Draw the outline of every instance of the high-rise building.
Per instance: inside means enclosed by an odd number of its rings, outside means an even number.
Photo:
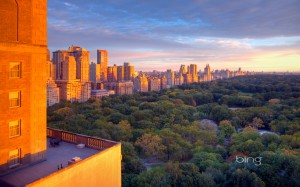
[[[101,80],[103,81],[107,81],[107,75],[108,59],[108,52],[105,50],[97,50],[97,64],[100,64],[101,68],[100,75],[101,73]]]
[[[213,76],[212,76],[209,64],[208,63],[204,69],[204,79],[203,77],[204,81],[209,81],[213,80]]]
[[[76,80],[76,62],[74,57],[72,56],[67,56],[63,62],[61,64],[61,72],[62,70],[61,80],[67,80],[69,81]]]
[[[166,73],[167,83],[167,87],[169,87],[169,88],[174,86],[174,72],[170,69],[168,69]]]
[[[56,75],[55,80],[61,80],[62,78],[62,72],[61,65],[62,67],[62,62],[66,60],[65,59],[68,55],[69,57],[69,51],[67,50],[58,50],[53,52],[53,58],[52,60],[56,68]]]
[[[66,61],[66,57],[73,56],[76,62],[76,79],[78,79],[82,82],[88,82],[89,80],[90,73],[89,72],[89,66],[90,56],[89,52],[85,49],[78,46],[72,46],[74,45],[70,46],[68,50],[58,50],[53,52],[53,63],[55,64],[56,68],[56,80],[62,80],[62,67],[62,63]]]
[[[127,81],[133,80],[134,72],[134,66],[131,66],[129,62],[125,62],[124,65],[124,80]]]
[[[188,71],[187,72],[187,67],[185,65],[181,65],[180,68],[179,73],[182,75],[187,73]]]
[[[117,66],[115,63],[114,66],[111,66],[107,67],[107,78],[108,82],[116,82],[117,80]]]
[[[47,82],[47,106],[51,106],[57,103],[59,103],[60,100],[59,95],[59,89],[57,85],[53,79],[48,79]]]
[[[198,82],[197,66],[196,64],[195,64],[190,64],[189,69],[189,74],[193,75],[192,76],[192,82]]]
[[[81,47],[71,45],[68,50],[60,50],[53,52],[53,61],[56,65],[57,77],[55,81],[60,90],[60,94],[59,96],[60,100],[66,100],[82,102],[87,101],[90,97],[90,92],[91,88],[90,77],[89,51]]]
[[[161,85],[161,89],[166,89],[167,87],[167,78],[164,76],[160,78]]]
[[[174,85],[180,85],[180,77],[178,76],[176,76],[174,80]]]
[[[151,77],[149,78],[148,79],[148,83],[149,91],[159,91],[161,86],[160,85],[160,79],[156,77]]]
[[[0,4],[0,48],[0,78],[1,82],[0,87],[0,161],[0,186],[20,186],[43,187],[49,186],[53,187],[66,186],[121,186],[121,144],[116,142],[106,140],[49,128],[46,128],[46,84],[49,74],[47,70],[47,25],[47,1],[43,0],[6,0]],[[46,151],[47,150],[47,146],[54,146]]]
[[[184,79],[184,83],[187,84],[189,84],[193,82],[193,79],[192,74],[186,73],[188,74],[185,74],[183,75]]]
[[[49,59],[47,62],[47,75],[48,79],[51,78],[53,80],[55,80],[56,74],[56,67],[54,63],[52,63]]]
[[[116,85],[116,94],[119,95],[129,94],[133,94],[133,82],[129,81],[125,82],[118,82]]]
[[[90,79],[92,83],[95,83],[100,82],[101,78],[100,74],[101,72],[101,68],[100,64],[95,64],[97,63],[93,62],[90,65]]]
[[[118,66],[117,69],[117,81],[123,81],[124,79],[124,66],[120,65],[122,66]]]
[[[47,60],[47,41],[46,10],[47,2],[42,0],[31,0],[23,1],[7,0],[0,4],[0,74],[0,120],[0,174],[2,174],[45,160],[46,156],[46,104]]]
[[[59,103],[59,89],[56,84],[54,80],[55,74],[55,66],[51,61],[47,61],[47,78],[48,76],[47,83],[47,106],[52,106],[54,104]]]
[[[148,92],[148,81],[147,77],[143,74],[137,77],[137,91],[140,92]]]
[[[89,79],[90,75],[89,69],[90,63],[90,53],[84,48],[82,48],[78,46],[73,46],[73,45],[69,48],[70,54],[70,56],[74,56],[75,57],[76,65],[76,78],[80,80],[82,82],[88,82],[91,80]]]

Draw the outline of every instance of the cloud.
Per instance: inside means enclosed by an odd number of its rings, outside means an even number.
[[[179,0],[174,1],[168,0],[163,1],[159,0],[145,1],[131,0],[113,1],[105,0],[101,1],[95,0],[86,1],[80,0],[50,0],[48,4],[48,40],[50,50],[64,49],[72,44],[81,46],[91,51],[91,59],[95,61],[95,50],[99,48],[108,50],[113,63],[121,63],[125,61],[132,61],[140,68],[151,67],[151,63],[161,68],[178,63],[216,63],[221,67],[225,66],[225,61],[234,63],[246,64],[255,56],[276,51],[281,54],[284,50],[294,55],[300,46],[300,12],[300,0],[275,0],[271,1],[257,0],[234,1],[212,0],[193,0],[188,2]]]
[[[210,45],[216,48],[216,47],[220,47],[237,48],[250,48],[250,45],[246,44],[248,43],[238,41],[236,40],[221,38],[220,38],[200,39],[202,38],[198,39],[195,39],[195,42],[199,44],[206,45]]]

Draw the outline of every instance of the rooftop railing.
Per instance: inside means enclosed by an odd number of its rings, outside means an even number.
[[[62,130],[55,129],[51,128],[47,128],[47,137],[52,138],[58,139],[67,142],[77,144],[85,144],[85,146],[94,149],[100,149],[98,150],[109,148],[119,143],[117,142],[116,142],[99,138],[89,136],[80,134],[78,134]]]

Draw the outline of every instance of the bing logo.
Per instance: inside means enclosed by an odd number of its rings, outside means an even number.
[[[238,152],[238,153],[231,155],[227,160],[231,162],[235,160],[236,163],[243,164],[243,163],[248,164],[253,164],[257,166],[260,166],[262,163],[262,157],[249,157],[243,153],[242,152]]]
[[[262,157],[254,157],[256,158],[252,157],[250,157],[242,156],[244,157],[240,156],[236,156],[235,162],[236,161],[238,163],[252,163],[257,166],[261,165]]]

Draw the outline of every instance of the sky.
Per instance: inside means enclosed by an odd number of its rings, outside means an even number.
[[[244,70],[250,71],[281,72],[285,71],[294,72],[300,72],[300,0],[250,0],[236,1],[214,0],[87,0],[48,0],[48,46],[51,52],[61,49],[66,49],[71,45],[80,46],[90,51],[92,61],[96,61],[96,49],[106,49],[109,54],[109,65],[115,64],[120,65],[124,62],[131,62],[137,71],[146,71],[159,70],[164,71],[168,69],[178,70],[180,65],[198,64],[198,68],[203,70],[206,64],[210,64],[211,69],[225,69],[236,70],[240,67]]]

